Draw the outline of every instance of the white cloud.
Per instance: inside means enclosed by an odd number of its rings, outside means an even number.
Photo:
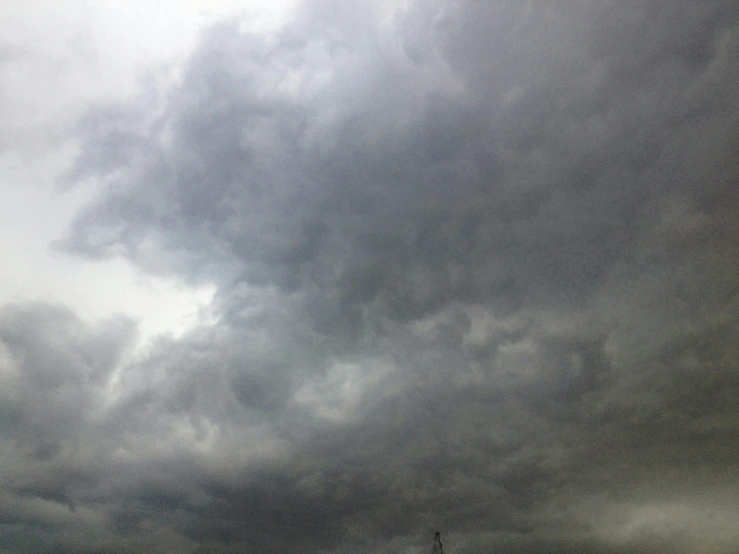
[[[173,280],[144,276],[124,260],[90,262],[77,260],[51,249],[50,244],[61,237],[72,216],[88,199],[94,184],[72,185],[71,190],[60,191],[54,182],[73,158],[75,146],[62,140],[66,131],[91,104],[127,99],[140,88],[140,78],[150,69],[183,59],[194,48],[201,29],[233,11],[252,14],[245,19],[251,30],[267,30],[287,16],[291,2],[245,2],[241,1],[91,2],[76,0],[62,3],[45,0],[31,3],[4,2],[0,23],[0,34],[6,55],[2,61],[4,89],[0,101],[0,115],[4,129],[0,134],[5,151],[0,157],[0,251],[4,270],[0,274],[0,306],[12,302],[44,300],[73,306],[83,318],[95,319],[121,312],[139,321],[142,339],[164,332],[178,335],[201,320],[202,308],[208,305],[215,290],[207,286],[192,288]]]

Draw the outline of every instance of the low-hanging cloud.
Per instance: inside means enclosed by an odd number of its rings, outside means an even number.
[[[640,2],[411,2],[389,18],[369,3],[308,2],[282,28],[269,34],[248,34],[230,20],[209,28],[173,86],[124,104],[91,110],[76,128],[81,152],[65,180],[94,179],[105,184],[55,247],[89,259],[124,256],[147,272],[215,286],[214,319],[177,339],[163,337],[142,354],[131,350],[136,325],[120,317],[91,327],[69,310],[40,304],[5,307],[0,314],[3,435],[0,548],[15,551],[244,552],[425,552],[439,529],[450,552],[734,552],[737,548],[739,349],[739,300],[737,66],[739,11],[734,1]]]

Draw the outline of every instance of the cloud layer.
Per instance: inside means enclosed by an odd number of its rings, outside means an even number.
[[[1,549],[10,552],[426,552],[439,529],[450,552],[728,553],[739,549],[739,419],[739,151],[738,69],[739,9],[734,1],[633,1],[629,2],[417,2],[390,11],[375,3],[309,2],[281,30],[260,34],[244,32],[235,20],[210,27],[174,85],[127,103],[91,108],[75,129],[81,152],[64,182],[92,179],[104,184],[54,248],[91,260],[121,256],[153,274],[216,287],[212,320],[177,339],[162,337],[144,353],[133,353],[135,324],[121,317],[89,325],[68,309],[41,304],[6,306],[0,311]]]

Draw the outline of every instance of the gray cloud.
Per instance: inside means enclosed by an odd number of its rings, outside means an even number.
[[[370,7],[323,1],[306,4],[282,30],[271,36],[250,36],[228,21],[207,31],[180,79],[167,93],[91,112],[78,127],[81,153],[67,180],[95,177],[107,187],[77,218],[59,248],[89,258],[123,255],[147,271],[216,284],[216,323],[199,327],[177,340],[163,338],[138,358],[125,355],[135,328],[121,319],[86,328],[70,311],[42,306],[4,308],[0,322],[3,378],[11,382],[3,399],[2,547],[9,551],[367,552],[423,552],[440,529],[450,552],[734,552],[739,545],[737,508],[738,301],[736,56],[739,15],[735,2],[564,2],[557,4],[493,2],[417,3],[382,23]]]

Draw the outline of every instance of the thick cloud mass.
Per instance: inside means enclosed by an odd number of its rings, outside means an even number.
[[[4,307],[0,313],[0,550],[11,552],[234,552],[417,553],[430,551],[434,531],[441,530],[448,552],[726,553],[739,551],[739,250],[739,5],[734,1],[416,2],[389,16],[375,5],[335,1],[305,3],[281,30],[252,36],[228,21],[209,29],[173,87],[126,104],[91,110],[77,128],[81,154],[65,179],[103,181],[105,190],[80,213],[58,248],[91,259],[122,255],[151,273],[216,284],[215,321],[176,339],[162,338],[143,355],[130,352],[136,326],[121,318],[89,327],[68,310],[42,305]]]

